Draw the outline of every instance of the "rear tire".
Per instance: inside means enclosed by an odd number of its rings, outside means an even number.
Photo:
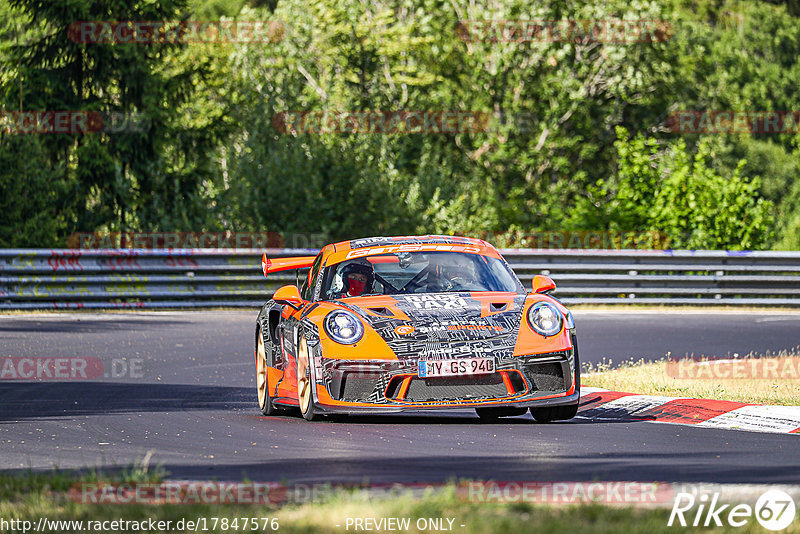
[[[266,352],[261,329],[258,328],[256,334],[256,349],[255,353],[256,365],[256,374],[258,401],[259,409],[263,415],[272,415],[277,411],[272,402],[269,392],[268,374],[266,358]]]
[[[573,405],[546,407],[537,408],[531,407],[530,410],[533,417],[538,423],[547,423],[559,420],[568,420],[574,418],[577,413],[579,405],[577,403]]]
[[[482,422],[489,422],[496,421],[501,417],[510,417],[522,415],[528,410],[526,408],[518,407],[492,407],[488,408],[476,408],[475,410]]]
[[[297,385],[298,401],[301,413],[304,419],[308,421],[320,420],[320,415],[315,412],[314,403],[314,387],[315,383],[312,366],[309,361],[308,347],[305,338],[301,338],[298,349],[297,360]]]

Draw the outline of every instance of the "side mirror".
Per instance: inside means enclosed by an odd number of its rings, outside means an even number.
[[[534,293],[546,294],[556,289],[556,285],[554,281],[549,277],[544,275],[535,275],[532,284]]]
[[[276,303],[288,305],[297,310],[303,307],[304,302],[300,295],[298,288],[294,285],[286,285],[276,290],[273,296],[273,299]]]

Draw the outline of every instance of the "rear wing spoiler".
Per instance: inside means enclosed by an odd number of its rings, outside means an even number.
[[[265,277],[270,273],[288,270],[310,268],[317,256],[296,257],[272,259],[267,258],[266,253],[263,253],[261,262],[262,270]]]

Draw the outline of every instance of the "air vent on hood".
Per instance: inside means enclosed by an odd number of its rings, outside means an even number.
[[[378,315],[392,317],[395,315],[392,311],[392,310],[386,307],[370,307],[369,310],[371,312]]]
[[[508,302],[492,302],[491,305],[491,311],[496,312],[504,311],[508,306]]]

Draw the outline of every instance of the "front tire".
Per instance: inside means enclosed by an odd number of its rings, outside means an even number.
[[[309,362],[309,353],[307,343],[305,338],[301,338],[298,349],[297,362],[297,386],[298,400],[301,413],[304,419],[308,421],[318,420],[321,417],[315,412],[314,405],[314,396],[313,392],[314,386],[313,372],[312,367]]]
[[[261,329],[257,327],[256,336],[256,349],[255,353],[256,367],[256,374],[258,401],[259,409],[263,415],[271,415],[275,413],[276,409],[273,404],[269,392],[268,374],[266,358],[266,352]]]
[[[530,410],[533,417],[538,423],[547,423],[559,420],[568,420],[574,418],[576,415],[578,410],[579,404],[577,403],[573,405],[546,407],[535,408],[531,406]]]

